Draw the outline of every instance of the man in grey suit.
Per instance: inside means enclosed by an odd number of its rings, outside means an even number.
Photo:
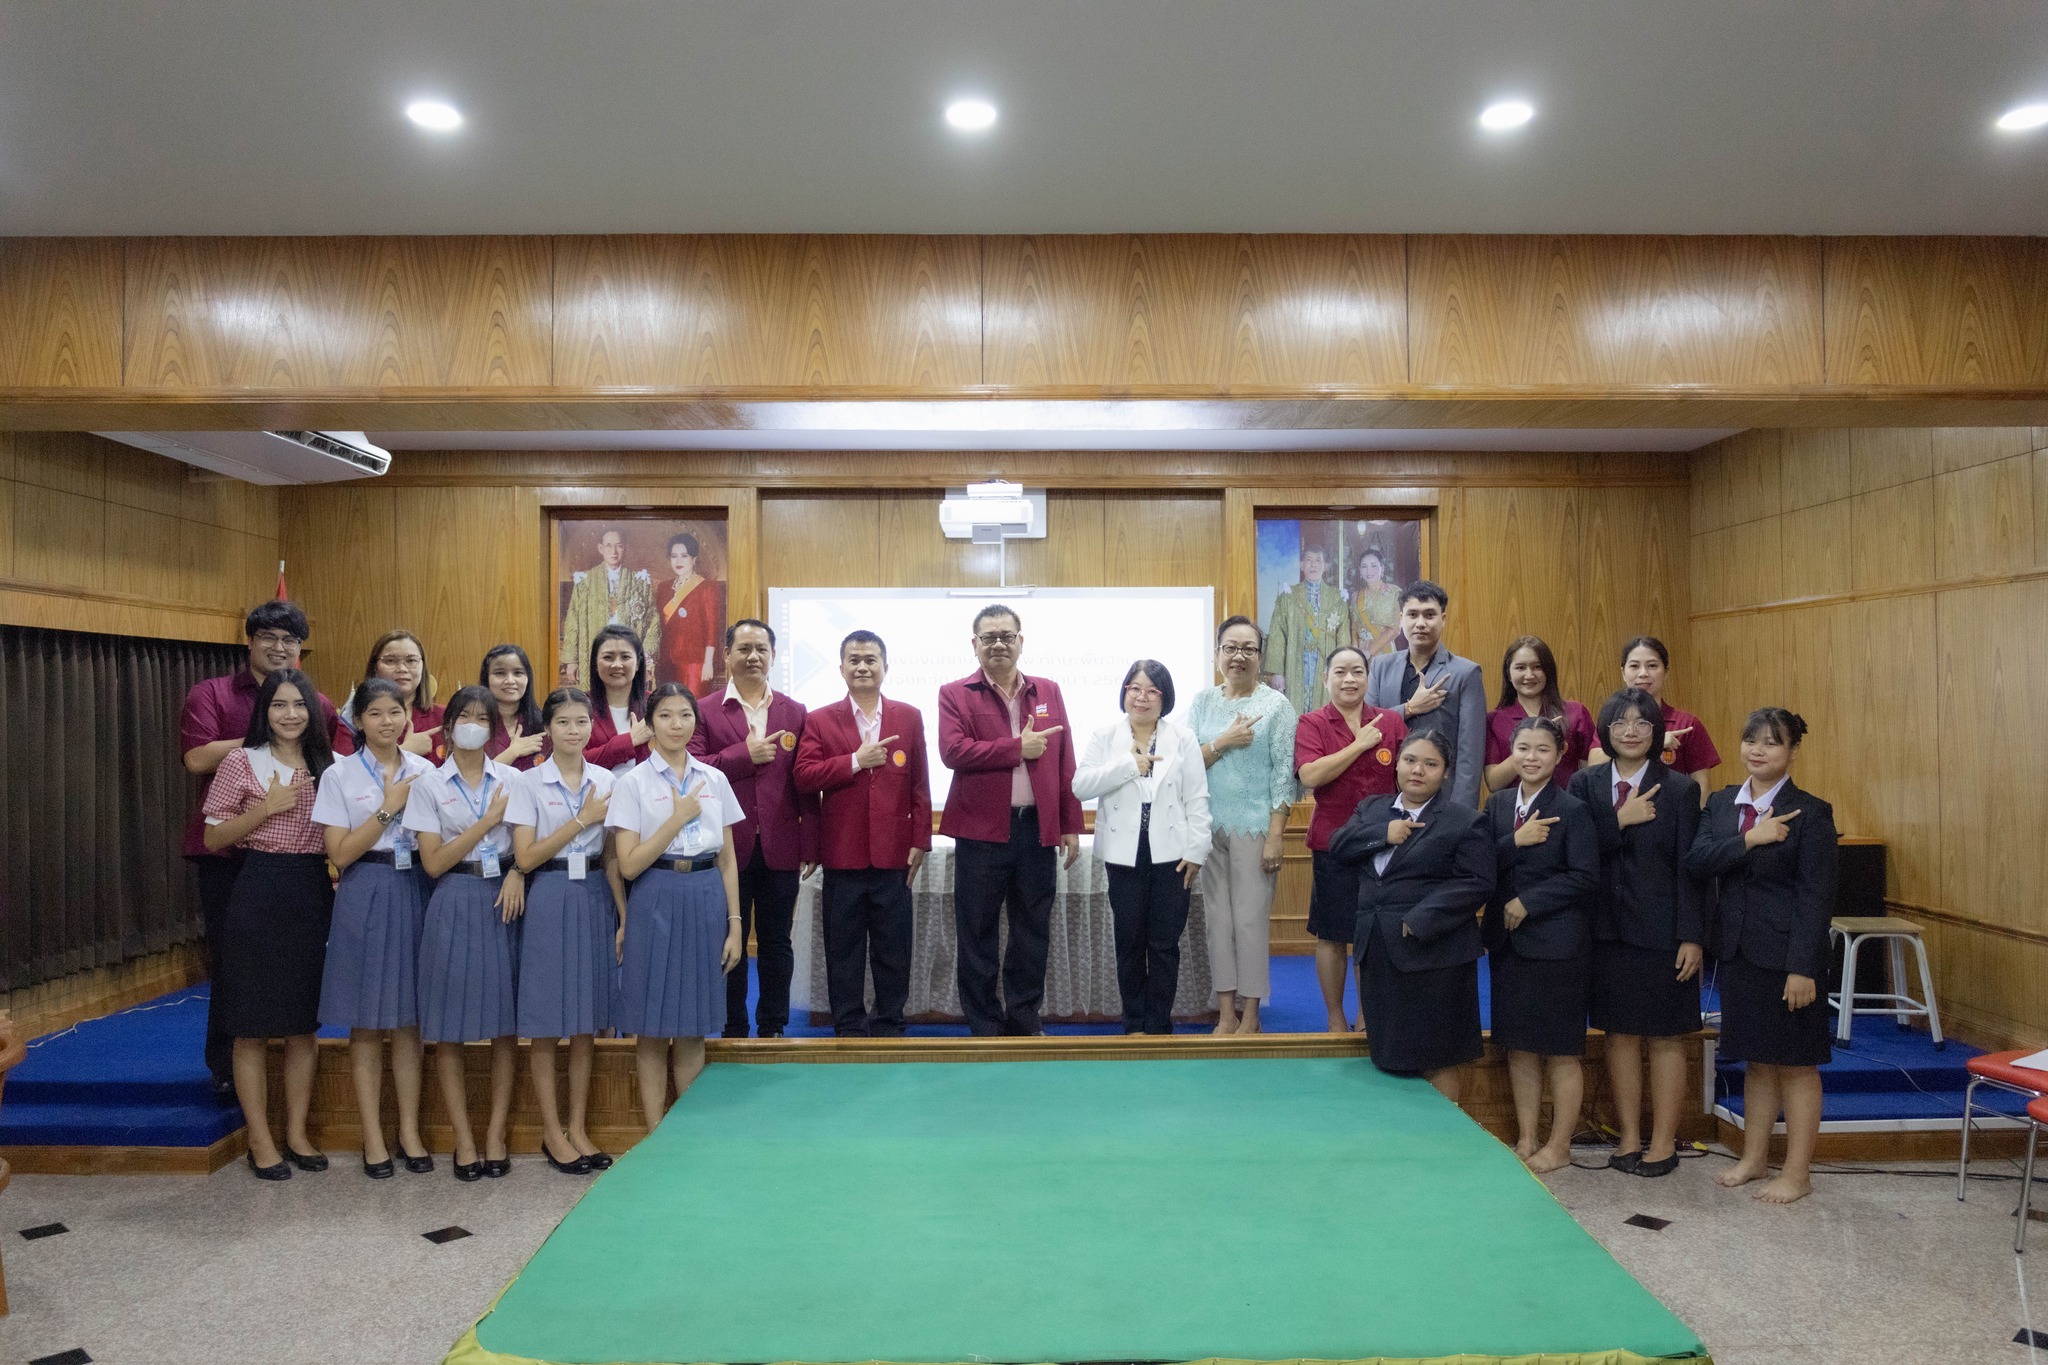
[[[1379,655],[1370,661],[1366,701],[1373,706],[1399,710],[1411,734],[1430,729],[1443,735],[1455,756],[1446,787],[1453,800],[1472,808],[1481,806],[1487,715],[1481,668],[1474,661],[1457,656],[1440,644],[1448,613],[1448,594],[1432,581],[1420,580],[1404,589],[1399,626],[1409,646],[1405,652]]]

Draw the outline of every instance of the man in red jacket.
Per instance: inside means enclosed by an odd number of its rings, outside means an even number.
[[[1076,763],[1060,689],[1051,680],[1023,675],[1017,667],[1023,644],[1020,619],[1009,606],[989,605],[974,620],[971,639],[980,667],[975,674],[943,686],[938,698],[940,758],[955,773],[939,830],[954,838],[958,985],[963,1014],[975,1035],[1040,1033],[1050,916],[1056,881],[1055,846],[1064,850],[1068,868],[1077,860],[1083,821],[1081,805],[1071,789]],[[1002,998],[997,994],[998,948],[1004,904],[1009,908],[1009,938],[1001,963]]]
[[[915,707],[881,698],[880,688],[887,671],[885,643],[871,631],[855,630],[842,641],[840,670],[849,690],[847,700],[809,712],[796,752],[795,784],[798,791],[822,793],[821,857],[825,868],[821,901],[828,962],[828,992],[837,1036],[903,1036],[912,943],[911,883],[931,846],[931,809],[922,716]],[[865,979],[871,956],[875,995],[873,1015],[865,1007]]]
[[[750,932],[756,939],[759,994],[755,1023],[759,1037],[780,1036],[786,1028],[794,960],[791,930],[799,883],[819,861],[820,817],[816,793],[799,793],[794,784],[795,751],[805,728],[807,709],[793,698],[771,691],[768,680],[775,649],[774,633],[766,623],[750,618],[735,622],[725,630],[726,688],[705,695],[689,751],[727,776],[746,818],[733,829],[737,862],[742,944]],[[725,1038],[747,1037],[748,973],[742,969],[727,973]]]

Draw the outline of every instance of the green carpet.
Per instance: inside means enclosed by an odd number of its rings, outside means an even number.
[[[1704,1354],[1697,1338],[1589,1237],[1510,1152],[1427,1086],[1348,1059],[711,1066],[661,1126],[598,1181],[449,1359],[566,1362],[1017,1362],[1250,1360]]]

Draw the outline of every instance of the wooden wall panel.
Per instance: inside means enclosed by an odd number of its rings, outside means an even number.
[[[719,388],[834,387],[951,391],[980,383],[981,295],[978,239],[968,237],[900,236],[697,236],[565,237],[555,239],[555,384],[569,388],[636,386]]]
[[[1029,236],[984,238],[986,291],[983,383],[1001,386],[1194,386],[1211,390],[1392,385],[1407,381],[1403,246],[1400,237],[1272,235]]]
[[[1931,477],[1935,469],[1932,430],[1923,428],[1873,428],[1848,431],[1851,492],[1862,493]]]
[[[1796,585],[1797,596],[1820,596],[1848,593],[1852,588],[1852,563],[1853,525],[1852,500],[1840,499],[1784,512],[1780,518],[1783,577],[1781,582],[1789,589]]]
[[[1786,429],[1780,432],[1780,478],[1782,510],[1789,512],[1850,496],[1855,491],[1853,433],[1839,428]]]
[[[1863,385],[2020,385],[2048,383],[2048,239],[2033,237],[1822,238],[1826,274],[1827,382]]]
[[[2026,427],[1955,427],[1934,429],[1930,433],[1937,473],[1945,473],[2030,453],[2043,443],[2038,438],[2038,429]]]
[[[1907,483],[1860,494],[1849,500],[1851,512],[1851,589],[1859,593],[1919,587],[1933,580],[1937,573],[1935,522],[1932,479]],[[1762,601],[1768,597],[1747,596],[1740,601]]]
[[[122,294],[122,244],[118,239],[0,238],[0,387],[42,388],[117,387],[121,384]]]
[[[1942,474],[1934,478],[1937,576],[1945,580],[2014,572],[2035,563],[2033,512],[2033,457],[2023,454]]]
[[[371,483],[354,482],[290,489],[281,504],[280,542],[286,551],[290,591],[309,614],[312,630],[306,665],[317,685],[336,701],[359,679],[371,642],[398,623],[398,579],[405,569],[396,538],[396,496],[394,490]],[[490,586],[474,578],[464,578],[463,590],[488,595]],[[408,550],[416,556],[422,548],[413,544]]]
[[[1638,634],[1657,634],[1680,661],[1690,658],[1689,602],[1691,597],[1684,496],[1681,490],[1666,488],[1589,489],[1584,499],[1582,585],[1578,609],[1579,651],[1577,661],[1569,670],[1560,659],[1561,680],[1571,694],[1597,712],[1599,701],[1621,685],[1619,660],[1623,643]]]
[[[1689,383],[1777,387],[1820,382],[1822,372],[1821,253],[1814,239],[1778,237],[1417,236],[1411,237],[1409,293],[1412,379],[1421,384],[1601,385]]]
[[[376,635],[401,626],[416,633],[427,646],[429,667],[437,681],[438,698],[444,702],[458,686],[475,680],[477,665],[488,648],[508,640],[525,645],[542,675],[534,679],[537,696],[553,688],[537,639],[515,627],[530,613],[536,583],[521,567],[534,556],[531,538],[507,532],[519,526],[519,489],[414,489],[393,500],[392,534],[397,572],[384,575],[392,581],[392,611],[387,621],[350,621],[350,631],[370,631],[360,648],[341,651],[341,659],[360,668]]]
[[[137,389],[386,389],[396,387],[537,387],[551,383],[552,308],[550,242],[532,237],[362,237],[354,238],[136,238],[127,245],[124,383]]]

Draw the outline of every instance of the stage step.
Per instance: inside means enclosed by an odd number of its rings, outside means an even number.
[[[244,1126],[240,1109],[231,1101],[217,1105],[210,1096],[202,1103],[19,1103],[10,1094],[0,1109],[0,1147],[82,1146],[87,1147],[207,1147]]]

